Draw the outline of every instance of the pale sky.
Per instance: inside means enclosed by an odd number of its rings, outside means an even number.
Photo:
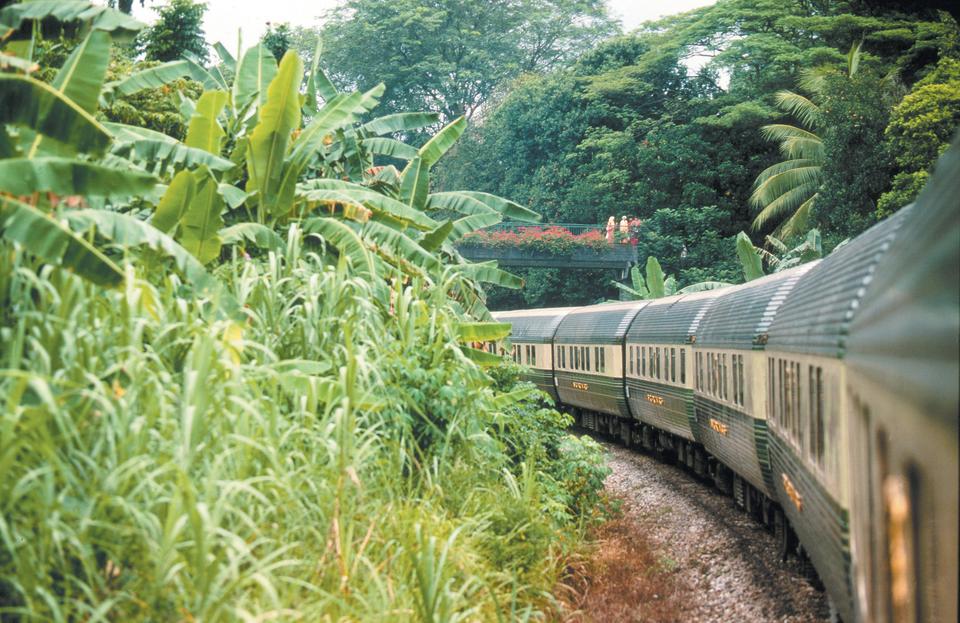
[[[207,0],[208,10],[205,17],[205,33],[209,43],[222,42],[231,52],[237,48],[237,30],[242,28],[244,47],[259,39],[268,22],[307,26],[315,24],[319,16],[337,4],[336,0]],[[620,19],[627,32],[643,22],[711,4],[716,0],[608,0],[611,14]],[[133,15],[144,22],[152,22],[156,14],[150,7],[160,5],[163,0],[148,0],[146,8],[139,5],[139,0],[135,0]]]

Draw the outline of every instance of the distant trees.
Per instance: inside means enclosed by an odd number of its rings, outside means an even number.
[[[270,50],[274,57],[279,61],[288,49],[294,47],[294,34],[289,24],[285,23],[275,24],[267,23],[267,29],[259,41]]]
[[[138,40],[138,47],[147,60],[168,61],[180,59],[184,52],[192,53],[204,62],[208,59],[208,55],[204,32],[202,28],[203,18],[208,6],[204,3],[191,0],[172,0],[167,4],[155,9],[159,15],[156,23],[143,31]]]
[[[390,111],[430,109],[447,121],[463,115],[471,118],[501,85],[525,72],[555,68],[589,49],[616,30],[601,0],[439,0],[427,3],[422,0],[349,0],[332,11],[321,33],[325,48],[323,62],[338,82],[367,89],[381,79],[388,87],[382,107]]]
[[[944,70],[932,78],[938,60],[945,69],[960,55],[960,31],[947,13],[906,8],[869,10],[842,0],[819,1],[815,12],[803,0],[719,0],[716,4],[649,24],[628,35],[604,41],[565,69],[541,76],[529,74],[512,83],[512,89],[483,110],[479,127],[469,133],[440,171],[444,188],[477,187],[529,204],[549,221],[601,223],[611,215],[636,215],[645,221],[640,237],[640,255],[654,255],[682,286],[701,281],[741,280],[739,263],[730,253],[737,231],[749,231],[759,211],[750,205],[751,194],[762,207],[774,205],[757,224],[760,240],[775,232],[789,248],[812,226],[821,230],[824,250],[870,225],[878,214],[878,200],[892,185],[906,190],[888,201],[891,211],[910,199],[957,120],[958,107]],[[802,94],[777,98],[777,92],[796,88],[803,71],[823,67],[815,84],[801,84]],[[857,74],[846,71],[847,51],[863,40]],[[764,125],[781,128],[769,141],[759,132]],[[924,145],[915,155],[896,142]],[[908,91],[914,95],[899,107],[898,102]],[[539,281],[558,283],[544,274]]]

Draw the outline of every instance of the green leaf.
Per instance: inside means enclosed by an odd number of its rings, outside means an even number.
[[[170,167],[177,169],[206,166],[212,170],[222,172],[231,170],[236,166],[232,161],[198,148],[190,147],[163,133],[135,126],[108,122],[103,125],[114,135],[113,153],[138,163],[161,175]]]
[[[437,222],[425,214],[385,195],[381,194],[359,185],[338,180],[318,179],[299,186],[300,196],[311,202],[322,202],[335,201],[343,203],[354,203],[360,205],[377,213],[382,213],[398,219],[401,223],[414,225],[419,228],[427,230],[437,227]]]
[[[218,186],[218,191],[223,198],[230,210],[234,210],[241,206],[247,199],[250,195],[238,187],[225,183],[220,183]]]
[[[221,141],[226,134],[216,119],[227,102],[227,92],[216,90],[204,92],[198,101],[189,125],[184,143],[189,147],[203,150],[219,157],[221,149]]]
[[[464,264],[457,267],[463,275],[477,282],[484,282],[510,289],[520,289],[524,283],[523,279],[513,274],[498,268],[495,261],[489,262]]]
[[[677,284],[676,279],[672,276],[670,276],[665,279],[664,284],[664,296],[671,296],[677,293]]]
[[[88,113],[96,113],[99,96],[106,73],[110,53],[111,39],[107,33],[99,30],[93,30],[87,36],[71,53],[52,82],[53,87]]]
[[[101,154],[109,143],[110,135],[91,115],[51,86],[30,77],[12,74],[0,74],[0,122],[27,127],[46,138],[55,140],[60,150],[69,153],[79,152]]]
[[[502,365],[504,360],[504,356],[499,355],[476,349],[469,347],[461,347],[462,350],[467,357],[480,366],[489,367]]]
[[[56,157],[0,159],[0,190],[15,195],[29,195],[35,192],[50,192],[60,195],[88,195],[114,198],[134,196],[149,192],[158,181],[155,177],[146,173],[119,170],[88,162]]]
[[[438,250],[442,245],[454,228],[454,222],[447,220],[433,230],[427,233],[419,242],[422,247],[427,250],[432,252]]]
[[[419,154],[428,169],[434,165],[455,143],[466,129],[467,125],[466,118],[461,116],[443,128],[419,149]]]
[[[278,234],[268,227],[257,223],[248,222],[236,224],[220,230],[219,234],[223,244],[227,245],[248,242],[262,249],[278,249],[284,247],[284,241]]]
[[[263,106],[268,94],[268,88],[278,71],[277,62],[270,50],[261,43],[248,49],[242,56],[235,75],[232,92],[234,109],[239,110],[255,99],[258,103],[258,107]]]
[[[494,341],[504,339],[511,335],[512,323],[483,322],[462,322],[457,325],[458,336],[459,340],[465,342],[481,342]]]
[[[304,231],[308,233],[317,234],[321,236],[338,250],[341,256],[347,259],[356,271],[369,280],[374,280],[376,273],[373,258],[364,241],[348,226],[337,219],[324,217],[316,217],[304,221]]]
[[[196,193],[196,183],[194,175],[190,172],[184,170],[175,175],[157,206],[150,223],[163,233],[169,233],[173,231],[192,202]]]
[[[249,177],[246,191],[257,190],[259,203],[266,212],[277,215],[283,214],[293,206],[278,203],[280,193],[284,162],[292,131],[300,126],[299,84],[302,77],[302,63],[294,51],[288,51],[281,61],[278,72],[268,87],[266,103],[261,107],[258,124],[254,129],[249,142],[247,160]],[[292,184],[287,192],[292,200],[293,190]]]
[[[209,298],[232,319],[242,321],[246,319],[235,299],[223,288],[221,283],[214,277],[188,252],[171,238],[151,225],[138,219],[125,214],[103,210],[68,210],[64,215],[75,230],[82,231],[95,227],[100,234],[118,244],[127,247],[146,246],[172,259],[176,267],[185,277],[197,296]]]
[[[437,113],[415,112],[406,112],[386,115],[363,124],[360,129],[365,133],[373,135],[380,135],[398,133],[422,128],[437,123],[441,117]]]
[[[389,138],[376,137],[362,140],[361,145],[372,154],[382,155],[400,159],[411,160],[418,155],[417,149],[398,140]]]
[[[322,39],[318,38],[314,52],[313,60],[306,87],[306,99],[304,108],[311,115],[316,113],[319,105],[318,101],[318,97],[322,97],[325,102],[329,102],[338,94],[337,90],[319,66],[319,62],[322,55]]]
[[[236,60],[234,57],[221,42],[215,42],[213,46],[223,65],[232,73],[236,74]]]
[[[529,222],[537,222],[541,219],[540,215],[516,203],[488,193],[471,191],[436,192],[429,195],[427,209],[431,211],[436,210],[451,210],[466,215],[484,214],[493,211],[499,212],[506,220]]]
[[[629,300],[644,300],[650,298],[650,294],[646,287],[641,285],[641,287],[636,289],[615,281],[610,281],[611,284],[618,289],[626,293],[631,297]]]
[[[219,256],[222,243],[218,231],[225,225],[221,215],[223,208],[223,201],[218,191],[218,182],[207,169],[201,168],[194,174],[198,177],[195,197],[180,219],[179,242],[204,265],[208,263]]]
[[[429,188],[429,168],[419,156],[410,161],[401,176],[400,197],[405,204],[416,210],[425,210]]]
[[[95,30],[100,30],[112,33],[115,39],[131,38],[146,25],[119,11],[82,0],[34,0],[8,6],[0,10],[0,22],[18,30],[24,20],[42,21],[51,18],[61,23],[70,22],[80,22]]]
[[[119,96],[129,96],[143,90],[163,87],[173,81],[191,74],[189,64],[186,60],[169,61],[163,64],[136,72],[120,80],[113,81],[104,85],[103,98],[108,102]]]
[[[89,242],[58,220],[30,205],[0,195],[0,236],[21,245],[30,253],[48,262],[70,269],[79,276],[98,285],[115,286],[124,280],[123,270]]]
[[[742,230],[736,237],[736,251],[742,265],[745,280],[749,281],[764,276],[762,265],[762,260],[755,250],[751,240]]]
[[[397,258],[429,271],[436,271],[441,269],[442,265],[435,255],[426,250],[406,234],[376,222],[371,221],[365,224],[362,231],[362,238],[374,240],[380,249],[386,250]]]
[[[657,259],[653,256],[648,256],[646,266],[646,285],[649,291],[650,298],[662,298],[665,294],[665,275]]]
[[[459,239],[466,234],[474,231],[500,223],[502,219],[501,215],[497,212],[488,212],[465,217],[455,220],[454,225],[455,239]]]

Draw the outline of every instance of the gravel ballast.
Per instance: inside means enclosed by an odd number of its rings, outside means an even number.
[[[826,593],[817,589],[803,574],[800,563],[794,558],[781,563],[772,533],[735,507],[732,499],[678,467],[662,463],[650,456],[609,443],[604,443],[612,473],[604,483],[609,494],[622,500],[624,517],[636,525],[637,537],[646,541],[660,558],[661,564],[674,569],[672,577],[683,589],[682,606],[684,620],[703,622],[771,622],[798,623],[829,621]]]

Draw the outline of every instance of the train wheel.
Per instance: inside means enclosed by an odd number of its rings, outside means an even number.
[[[795,537],[782,510],[776,509],[774,512],[774,533],[781,561],[786,561],[789,555],[796,551]]]

